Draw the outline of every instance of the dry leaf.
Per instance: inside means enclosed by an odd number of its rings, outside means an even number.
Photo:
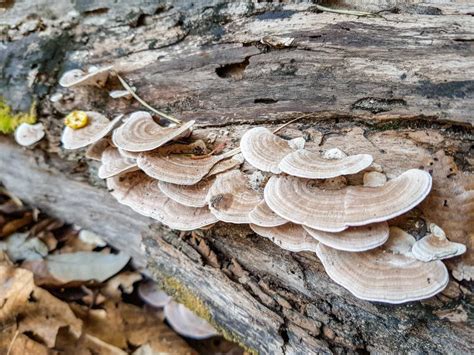
[[[50,255],[46,258],[47,268],[50,274],[55,278],[65,283],[75,281],[82,281],[95,280],[99,282],[103,282],[120,271],[128,262],[130,257],[122,253],[116,254],[106,254],[98,252],[77,252],[75,253],[56,254]]]
[[[102,294],[109,298],[121,298],[123,292],[124,293],[129,294],[133,292],[133,284],[141,280],[142,278],[141,274],[134,272],[126,271],[117,275],[108,281],[105,285],[101,290]]]
[[[0,333],[0,354],[6,354],[9,352],[10,355],[47,355],[48,351],[47,347],[22,334],[17,330],[16,326],[7,329],[3,329]]]
[[[28,300],[35,287],[33,280],[33,275],[30,271],[18,268],[14,268],[9,266],[0,266],[0,323],[7,323],[8,319],[12,319],[18,315]]]
[[[26,212],[23,217],[7,222],[2,228],[0,235],[0,237],[6,237],[29,224],[33,221],[33,216],[31,212]]]

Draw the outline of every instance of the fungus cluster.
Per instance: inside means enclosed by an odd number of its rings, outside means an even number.
[[[385,175],[375,170],[372,156],[367,154],[347,155],[337,148],[320,153],[305,148],[304,139],[285,140],[264,127],[252,128],[243,134],[239,148],[222,153],[209,148],[192,134],[194,121],[164,126],[147,112],[140,111],[110,121],[101,114],[88,111],[89,125],[79,129],[65,128],[62,138],[64,149],[74,149],[89,146],[86,155],[92,159],[100,160],[99,177],[106,179],[108,188],[117,201],[128,206],[138,213],[152,218],[174,229],[185,231],[208,227],[219,221],[237,224],[248,224],[255,233],[272,241],[281,248],[294,252],[305,251],[316,253],[331,278],[358,297],[366,300],[393,303],[401,303],[431,297],[445,288],[448,282],[448,272],[441,259],[461,255],[465,250],[465,246],[450,242],[439,227],[432,225],[429,234],[418,241],[412,236],[395,227],[389,227],[388,221],[413,209],[430,193],[432,182],[431,175],[422,170],[411,169],[388,181]],[[363,174],[363,185],[356,185],[350,175]]]

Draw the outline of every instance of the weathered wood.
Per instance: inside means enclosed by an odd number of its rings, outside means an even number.
[[[340,147],[349,153],[370,153],[390,177],[412,167],[433,171],[434,190],[428,201],[406,217],[390,221],[422,236],[423,226],[418,223],[430,218],[446,229],[451,238],[469,245],[469,253],[448,265],[457,277],[474,264],[471,250],[474,219],[472,215],[472,114],[474,107],[474,53],[473,49],[474,21],[463,6],[459,11],[439,7],[440,15],[426,15],[397,3],[402,13],[383,13],[384,18],[366,18],[319,12],[310,4],[228,4],[199,1],[192,8],[185,2],[177,2],[173,9],[163,3],[144,6],[137,0],[119,9],[104,1],[89,1],[76,6],[62,1],[54,10],[58,19],[49,19],[44,7],[39,12],[43,25],[28,33],[14,26],[30,9],[21,1],[3,14],[0,23],[6,23],[1,56],[0,92],[15,109],[27,110],[35,97],[38,102],[40,120],[47,126],[48,139],[34,150],[21,149],[8,138],[0,138],[0,179],[12,192],[46,212],[103,234],[111,244],[130,253],[140,263],[147,261],[149,274],[233,339],[263,353],[295,353],[364,351],[470,352],[474,335],[467,319],[472,319],[472,283],[452,279],[447,291],[432,300],[399,306],[380,305],[358,300],[329,279],[314,254],[284,252],[246,227],[219,224],[210,231],[178,235],[116,203],[95,175],[97,163],[84,161],[82,152],[65,152],[58,145],[63,115],[74,108],[97,109],[112,115],[141,108],[136,102],[110,100],[106,90],[93,88],[68,90],[57,87],[57,77],[64,69],[89,64],[113,63],[137,89],[138,93],[155,107],[164,108],[180,117],[198,119],[197,135],[215,134],[232,147],[250,125],[265,124],[273,127],[304,111],[314,115],[281,132],[290,138],[303,134],[312,150]],[[293,47],[274,48],[259,42],[265,36],[295,37]],[[75,9],[80,13],[78,19],[64,19],[61,14]],[[55,93],[63,93],[63,99],[53,103],[48,100]],[[119,88],[118,81],[111,80],[106,89]]]

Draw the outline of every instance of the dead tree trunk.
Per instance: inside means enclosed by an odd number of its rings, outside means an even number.
[[[13,109],[26,112],[35,101],[39,119],[47,128],[47,140],[33,150],[20,149],[10,137],[0,137],[0,179],[10,191],[46,212],[102,234],[115,246],[129,253],[163,286],[202,316],[206,317],[226,336],[260,353],[401,352],[467,353],[472,350],[472,235],[474,227],[472,192],[472,114],[474,110],[474,9],[465,4],[443,6],[425,3],[380,1],[365,7],[362,1],[343,1],[373,11],[391,9],[376,16],[354,16],[321,11],[311,4],[264,4],[248,2],[233,4],[217,1],[157,3],[135,0],[121,6],[102,0],[72,3],[16,0],[0,11],[0,23],[2,27],[0,94]],[[142,109],[136,101],[111,100],[106,91],[119,87],[118,81],[109,83],[106,89],[65,90],[57,86],[58,76],[68,68],[112,63],[146,101],[179,117],[198,120],[198,133],[227,135],[228,143],[236,145],[243,131],[253,125],[275,126],[304,112],[313,114],[285,132],[290,136],[303,134],[310,144],[323,149],[337,146],[350,153],[369,153],[392,176],[412,167],[430,170],[434,179],[433,193],[417,210],[390,223],[410,228],[420,218],[436,220],[452,239],[467,244],[468,254],[449,263],[453,276],[449,286],[438,298],[394,307],[358,300],[328,278],[314,253],[289,253],[253,234],[247,226],[219,224],[207,232],[179,235],[116,203],[96,177],[97,163],[85,160],[82,152],[65,152],[59,145],[63,116],[73,109],[95,110],[112,115]],[[295,38],[290,47],[273,44],[284,38]]]

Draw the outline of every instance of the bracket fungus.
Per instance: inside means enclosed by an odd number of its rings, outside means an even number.
[[[94,86],[103,87],[108,77],[113,66],[109,66],[101,68],[96,68],[92,69],[87,72],[79,69],[75,69],[65,72],[60,79],[59,82],[60,85],[67,88],[77,86],[86,86],[90,85]]]
[[[143,111],[139,111],[134,113],[119,127],[113,133],[113,141],[116,146],[124,150],[132,152],[143,152],[153,150],[160,147],[168,142],[188,135],[191,131],[195,121],[189,121],[179,126],[164,127],[155,122],[151,115],[147,112]]]
[[[358,253],[337,250],[320,243],[317,248],[317,254],[330,278],[348,290],[357,297],[364,300],[397,304],[429,298],[442,291],[448,284],[449,276],[446,266],[440,261],[423,262],[416,259],[410,251],[415,242],[414,238],[399,228],[391,227],[389,240],[382,246],[372,250]]]
[[[170,150],[166,146],[154,151],[141,153],[137,159],[137,163],[140,169],[153,178],[170,183],[181,185],[192,185],[196,184],[206,176],[217,163],[229,157],[232,151],[218,155],[200,156],[194,157],[184,154],[170,154]]]
[[[339,232],[351,226],[360,226],[383,221],[396,217],[408,211],[417,205],[427,196],[430,191],[432,183],[431,175],[423,170],[412,169],[407,171],[380,187],[348,186],[338,190],[324,190],[317,187],[314,181],[287,176],[271,176],[264,190],[264,198],[269,207],[280,216],[292,222],[310,227],[319,230],[330,232]]]
[[[208,226],[218,221],[216,217],[211,214],[208,207],[195,208],[182,205],[170,199],[162,193],[158,186],[159,181],[149,177],[140,171],[136,171],[107,179],[107,186],[113,196],[121,203],[128,206],[138,213],[145,216],[150,217],[173,229],[185,231],[193,230]]]
[[[45,135],[44,127],[42,123],[33,124],[23,123],[16,128],[14,135],[15,140],[19,145],[24,146],[31,146],[40,141]]]
[[[94,143],[90,145],[87,149],[85,153],[86,158],[98,161],[101,161],[102,154],[110,145],[110,143],[109,139],[105,138],[101,138],[101,139]]]
[[[250,188],[248,180],[244,174],[239,170],[234,170],[218,175],[214,183],[211,187],[206,198],[211,211],[219,220],[230,223],[241,224],[250,223],[249,214],[262,199],[257,192]]]
[[[452,242],[448,240],[445,233],[441,228],[434,224],[430,224],[430,233],[415,243],[412,249],[413,255],[419,260],[426,262],[434,260],[439,260],[454,257],[462,254],[466,252],[466,246],[460,243]]]
[[[263,227],[252,224],[250,224],[250,228],[257,234],[269,239],[283,249],[295,252],[306,251],[315,252],[319,242],[310,235],[302,226],[291,223],[287,223],[276,227]]]
[[[141,299],[151,306],[159,308],[164,307],[173,299],[170,296],[160,289],[158,287],[156,283],[152,281],[145,282],[141,282],[138,288],[138,293]]]
[[[348,175],[357,173],[365,169],[370,166],[373,160],[372,156],[368,154],[361,154],[349,156],[339,159],[324,159],[317,153],[309,151],[304,149],[300,149],[285,156],[279,163],[279,169],[283,172],[293,176],[311,179],[325,179],[337,177],[343,175]]]
[[[177,202],[183,205],[191,207],[203,207],[207,205],[206,197],[210,188],[214,182],[215,178],[211,177],[202,180],[194,185],[178,185],[169,183],[162,181],[159,182],[159,187],[164,194],[168,197]]]
[[[118,151],[117,148],[111,147],[106,148],[101,156],[101,165],[98,171],[98,177],[102,179],[108,178],[124,173],[133,171],[138,169],[137,165],[135,160],[128,158],[123,158]]]
[[[250,223],[262,227],[276,227],[288,223],[288,221],[278,215],[270,209],[264,200],[261,200],[254,209],[250,211],[249,216]]]
[[[197,316],[183,305],[172,300],[164,306],[164,314],[166,319],[173,329],[178,333],[186,337],[194,339],[203,339],[218,335],[217,331],[205,320]]]
[[[61,139],[64,149],[77,149],[85,147],[96,142],[107,135],[118,123],[121,119],[122,115],[118,116],[111,121],[103,115],[96,112],[86,111],[89,123],[84,127],[79,129],[75,129],[65,126]]]
[[[380,222],[382,223],[371,224],[366,226],[356,227],[351,227],[343,231],[335,233],[326,232],[303,226],[303,227],[310,235],[321,243],[332,248],[345,251],[354,252],[358,252],[370,250],[382,245],[389,239],[389,228],[387,222]]]
[[[264,127],[255,127],[245,132],[240,141],[240,148],[246,161],[256,168],[262,171],[277,174],[281,173],[279,166],[280,161],[287,155],[294,151],[290,146],[288,141],[279,137]]]

